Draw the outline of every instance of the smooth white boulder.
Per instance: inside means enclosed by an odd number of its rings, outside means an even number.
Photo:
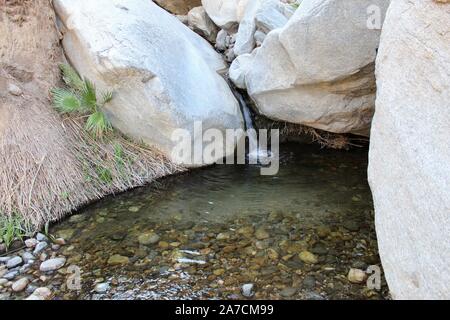
[[[390,6],[383,29],[376,70],[378,89],[376,103],[376,110],[371,132],[369,171],[369,180],[374,199],[377,234],[381,259],[391,294],[396,299],[450,299],[450,150],[449,145],[450,137],[450,4],[438,4],[432,1],[416,0],[394,0]]]
[[[246,89],[245,78],[246,74],[251,66],[252,61],[257,51],[258,50],[254,50],[253,53],[242,54],[235,59],[231,65],[229,71],[229,78],[238,88],[242,89]]]
[[[374,107],[375,93],[374,63],[380,35],[380,29],[390,0],[371,0],[351,1],[329,0],[303,0],[299,8],[283,28],[274,30],[268,34],[256,55],[245,77],[246,87],[260,112],[272,119],[297,123],[336,133],[351,133],[368,135]],[[379,12],[379,24],[370,29],[373,13],[367,9],[375,5]]]
[[[255,34],[258,29],[266,33],[267,33],[274,29],[283,27],[289,19],[283,15],[285,4],[281,3],[280,0],[249,0],[246,6],[245,6],[243,18],[241,19],[236,37],[236,42],[234,47],[234,51],[237,56],[244,54],[251,53],[256,46]]]
[[[258,28],[264,32],[267,33],[275,29],[281,28],[288,22],[288,18],[285,8],[291,6],[283,3],[278,0],[260,0],[261,2],[260,7],[255,16],[256,23]]]
[[[202,0],[202,5],[209,16],[214,22],[218,26],[223,29],[228,29],[233,27],[237,25],[240,21],[240,15],[242,15],[242,11],[246,4],[247,0]]]
[[[245,8],[243,17],[239,25],[238,31],[236,35],[236,41],[233,49],[236,56],[244,54],[251,53],[256,45],[254,37],[256,30],[256,22],[255,17],[260,5],[260,0],[249,0]]]
[[[54,4],[57,13],[62,22],[63,43],[68,59],[82,76],[89,78],[101,89],[110,89],[114,91],[114,98],[106,107],[105,111],[115,128],[136,139],[158,148],[170,157],[176,143],[172,139],[172,135],[176,129],[187,129],[194,136],[194,122],[202,121],[204,130],[214,128],[223,131],[228,128],[235,129],[244,127],[238,104],[226,82],[218,73],[226,69],[223,59],[211,46],[208,42],[193,32],[176,18],[149,0],[106,0],[88,1],[55,0]],[[195,142],[202,137],[195,136]],[[227,154],[233,150],[226,150]]]

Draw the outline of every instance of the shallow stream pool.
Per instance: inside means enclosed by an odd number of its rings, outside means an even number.
[[[366,283],[354,284],[346,278],[351,267],[364,270],[371,265],[380,265],[377,249],[371,194],[366,180],[367,150],[331,151],[308,145],[286,144],[281,146],[281,159],[279,175],[273,176],[261,176],[259,166],[218,165],[163,179],[154,185],[104,199],[90,206],[54,227],[50,232],[68,239],[68,244],[62,248],[62,254],[68,258],[67,266],[80,268],[81,290],[71,290],[67,286],[68,268],[61,269],[51,284],[58,298],[109,299],[218,299],[266,298],[277,299],[384,299],[388,293],[383,279],[381,291],[368,289]],[[249,292],[242,292],[243,284],[251,284]]]

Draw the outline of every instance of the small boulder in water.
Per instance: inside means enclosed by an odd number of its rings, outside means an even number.
[[[124,265],[129,263],[129,258],[127,257],[116,254],[111,256],[110,257],[108,260],[108,264],[111,265]]]
[[[160,238],[156,233],[152,232],[148,232],[141,234],[138,238],[138,240],[139,244],[144,245],[148,245],[155,244],[159,242]]]
[[[352,283],[359,284],[363,283],[366,279],[367,278],[367,274],[362,270],[353,268],[351,268],[349,272],[347,277],[350,282]]]
[[[301,251],[299,255],[300,260],[308,264],[315,264],[318,262],[318,258],[312,253],[308,251]]]

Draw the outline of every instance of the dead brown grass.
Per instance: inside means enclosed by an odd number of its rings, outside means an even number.
[[[280,139],[283,141],[294,139],[299,139],[309,143],[316,143],[325,148],[341,150],[347,150],[353,147],[362,147],[367,145],[369,139],[364,137],[347,134],[338,134],[329,132],[298,124],[275,121],[267,118],[261,115],[256,115],[255,120],[256,126],[259,128],[274,129],[280,129]]]
[[[160,152],[131,142],[117,134],[102,141],[93,140],[81,130],[82,125],[78,120],[69,118],[63,119],[50,106],[49,89],[60,84],[58,64],[63,60],[53,11],[50,0],[16,1],[0,1],[0,202],[0,215],[20,215],[36,230],[47,222],[58,220],[69,212],[93,200],[98,199],[108,194],[119,192],[148,183],[160,177],[183,170],[166,159]],[[18,95],[11,94],[9,89],[13,84],[23,92]]]

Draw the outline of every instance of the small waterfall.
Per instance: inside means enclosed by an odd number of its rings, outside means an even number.
[[[239,103],[245,124],[245,129],[247,130],[248,144],[249,146],[247,154],[247,160],[252,164],[257,164],[269,159],[271,155],[266,146],[263,148],[259,145],[258,140],[257,132],[254,126],[252,117],[249,106],[247,104],[242,94],[230,83],[230,87],[232,91]]]

